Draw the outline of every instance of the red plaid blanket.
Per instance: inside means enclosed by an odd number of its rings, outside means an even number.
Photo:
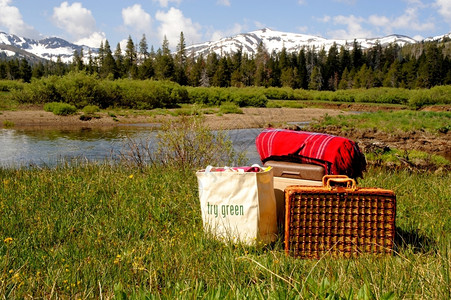
[[[269,160],[281,160],[296,161],[300,163],[304,163],[315,164],[324,166],[327,174],[342,174],[354,178],[361,177],[366,168],[366,159],[356,143],[346,138],[326,134],[270,128],[265,130],[256,137],[256,145],[262,162]]]

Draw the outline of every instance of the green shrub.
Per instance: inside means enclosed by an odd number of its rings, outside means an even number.
[[[88,105],[83,108],[83,112],[86,114],[95,114],[95,113],[100,111],[100,108],[96,105]]]
[[[268,88],[263,90],[264,95],[269,99],[278,100],[291,100],[296,99],[295,96],[293,89],[284,87],[285,88],[278,88],[270,87]]]
[[[74,114],[77,112],[77,108],[74,106],[66,103],[56,102],[52,102],[44,105],[44,110],[48,112],[52,112],[56,115],[58,115],[65,116]]]
[[[88,121],[92,119],[92,116],[91,115],[87,115],[83,114],[84,115],[80,115],[79,119],[82,121]]]
[[[58,102],[62,101],[62,97],[58,88],[58,81],[60,77],[56,76],[50,76],[39,80],[33,79],[30,84],[25,84],[22,90],[12,90],[12,99],[20,103],[27,103],[40,104],[52,102]]]
[[[243,114],[243,110],[239,108],[239,106],[234,103],[230,102],[224,102],[220,105],[219,109],[219,113],[222,114]]]
[[[20,103],[32,103],[37,104],[53,102],[62,102],[70,104],[80,108],[90,105],[95,105],[101,108],[114,107],[114,106],[126,108],[146,109],[175,107],[179,103],[189,103],[188,90],[175,82],[146,80],[142,81],[136,80],[120,80],[112,81],[99,79],[96,75],[87,74],[86,72],[72,72],[64,76],[51,76],[37,80],[33,80],[31,84],[26,84],[21,92],[17,92],[15,89],[12,93],[12,99]]]
[[[238,88],[234,87],[226,88],[220,88],[214,87],[210,88],[200,87],[194,88],[188,88],[190,103],[196,103],[205,105],[209,105],[218,106],[225,102],[232,102],[236,104],[241,107],[248,106],[262,107],[266,106],[268,99],[265,95],[263,88]]]
[[[146,140],[136,140],[130,139],[121,155],[124,162],[128,163],[135,167],[143,168],[150,165],[175,167],[178,169],[188,169],[193,170],[204,168],[208,165],[222,166],[227,165],[245,165],[245,153],[235,153],[232,142],[225,132],[213,132],[204,124],[201,116],[184,116],[174,121],[164,122],[161,128],[155,137],[156,141]]]
[[[14,122],[13,122],[9,120],[5,120],[4,122],[3,120],[3,126],[6,128],[11,128],[15,126]]]
[[[25,84],[23,82],[15,80],[0,80],[0,91],[3,92],[7,92],[15,90],[22,90]]]
[[[146,109],[163,108],[168,108],[175,107],[179,103],[184,103],[189,102],[188,92],[185,87],[182,87],[176,83],[164,81],[144,80],[146,81],[128,80],[118,80],[116,83],[120,92],[120,98],[117,106],[128,108]]]
[[[408,104],[412,107],[415,108],[419,108],[425,105],[432,104],[432,100],[430,94],[427,90],[418,90],[416,91],[415,91],[412,97],[408,100]]]
[[[446,85],[448,86],[436,86],[432,88],[429,90],[430,96],[430,102],[434,104],[451,104],[451,85]]]

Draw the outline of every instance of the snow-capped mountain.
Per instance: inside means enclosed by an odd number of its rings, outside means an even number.
[[[303,47],[319,50],[323,48],[327,51],[331,48],[334,43],[339,47],[344,46],[351,50],[355,40],[344,40],[326,39],[321,37],[303,34],[291,33],[277,31],[266,28],[260,30],[244,33],[231,37],[227,37],[217,41],[203,43],[186,47],[187,53],[194,52],[194,56],[205,55],[213,51],[220,55],[224,55],[234,53],[241,49],[243,53],[256,54],[260,41],[269,53],[281,51],[284,46],[288,53],[300,51]],[[393,43],[401,45],[417,43],[417,41],[409,37],[400,35],[390,35],[385,37],[377,38],[356,39],[356,42],[360,45],[362,49],[367,49],[373,46],[378,42],[383,46]]]
[[[444,40],[445,39],[450,40],[451,38],[451,31],[450,33],[443,35],[432,37],[427,38],[423,41],[426,42],[440,42]]]
[[[277,31],[266,28],[246,33],[238,34],[234,36],[228,37],[215,41],[192,45],[186,47],[186,52],[189,56],[193,51],[195,58],[201,54],[205,56],[209,53],[214,51],[219,55],[225,55],[235,53],[241,49],[243,53],[255,54],[261,42],[269,53],[281,51],[284,47],[288,52],[296,52],[305,47],[311,49],[320,50],[324,48],[327,52],[334,44],[339,48],[343,46],[351,50],[354,43],[354,39],[346,40],[327,39],[317,36]],[[40,40],[35,40],[0,32],[0,54],[11,56],[16,56],[30,58],[34,60],[39,58],[56,61],[59,56],[63,62],[72,62],[74,52],[76,49],[79,53],[82,48],[86,59],[89,50],[91,50],[94,56],[98,53],[98,49],[73,44],[60,38],[53,37]],[[409,37],[401,35],[390,35],[383,37],[375,38],[355,39],[362,49],[366,49],[370,48],[378,43],[383,46],[395,43],[401,46],[408,44],[415,44],[417,41]],[[439,41],[445,38],[451,38],[451,32],[442,36],[432,37],[424,40],[425,42],[430,41]]]
[[[8,56],[27,56],[22,52],[25,51],[37,57],[48,60],[56,61],[60,57],[62,61],[67,63],[72,61],[74,52],[75,50],[79,52],[83,49],[84,53],[87,54],[90,48],[89,47],[76,45],[60,38],[54,37],[46,38],[41,40],[37,40],[21,37],[11,34],[0,32],[0,52],[4,52]],[[97,52],[97,49],[91,48],[91,51]],[[15,48],[23,51],[14,50],[12,50]]]

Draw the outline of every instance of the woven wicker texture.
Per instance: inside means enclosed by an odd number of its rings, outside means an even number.
[[[388,254],[392,252],[395,227],[396,197],[392,191],[379,189],[367,189],[363,188],[355,190],[347,188],[340,188],[331,190],[325,187],[304,187],[297,186],[285,188],[286,204],[285,243],[285,249],[288,254],[301,258],[320,258],[327,254],[344,257],[356,256],[363,253]]]

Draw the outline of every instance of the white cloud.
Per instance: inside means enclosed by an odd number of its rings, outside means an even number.
[[[425,37],[420,35],[416,35],[412,37],[413,39],[417,41],[421,41],[425,39]]]
[[[423,32],[435,29],[434,23],[430,21],[420,20],[419,14],[419,10],[426,6],[419,0],[405,0],[408,4],[408,6],[402,14],[398,16],[392,17],[377,15],[371,15],[367,18],[352,15],[348,16],[338,16],[332,17],[326,16],[321,19],[316,20],[327,23],[332,21],[336,25],[343,25],[346,27],[330,31],[329,34],[332,38],[348,39],[353,38],[370,37],[374,37],[382,32],[385,34],[390,34],[399,33],[399,31],[410,31]],[[447,5],[450,7],[450,19],[451,17],[451,4]],[[446,1],[447,4],[449,0],[437,0],[440,1]],[[337,1],[348,1],[346,0],[334,0]]]
[[[219,5],[226,6],[230,7],[231,5],[230,0],[218,0],[217,3]]]
[[[142,9],[141,4],[135,4],[135,5],[123,9],[122,14],[123,22],[126,27],[131,29],[137,33],[149,33],[151,29],[152,20],[150,15]]]
[[[434,29],[435,27],[434,23],[430,22],[423,22],[418,19],[418,8],[414,7],[410,7],[406,9],[404,14],[396,18],[394,18],[388,26],[386,26],[388,30],[399,29],[406,29],[418,31],[425,31]]]
[[[332,17],[330,16],[326,16],[328,15],[325,16],[321,18],[314,17],[314,19],[318,20],[316,21],[327,23],[331,21],[332,19]]]
[[[57,27],[62,29],[72,36],[73,39],[77,41],[76,43],[85,42],[97,47],[100,45],[100,41],[105,38],[105,34],[97,30],[96,22],[90,10],[84,8],[80,2],[75,2],[70,6],[68,2],[64,2],[58,7],[54,7],[52,18]]]
[[[102,32],[95,32],[90,35],[90,36],[82,38],[74,42],[75,44],[80,45],[84,45],[95,48],[101,47],[100,46],[101,41],[107,40],[106,39],[106,37],[104,33]]]
[[[223,38],[235,35],[241,33],[245,31],[247,27],[246,25],[243,25],[236,23],[232,27],[228,29],[223,31],[219,30],[216,30],[211,33],[210,34],[209,40],[213,41],[217,41]],[[257,28],[263,28],[264,26],[260,27]]]
[[[12,1],[10,0],[0,0],[0,28],[3,27],[10,33],[29,38],[33,38],[36,39],[41,38],[41,35],[31,26],[25,23],[23,19],[22,15],[17,7],[10,5]]]
[[[306,5],[307,3],[307,1],[305,0],[298,0],[298,4],[301,5]]]
[[[190,18],[185,18],[181,10],[171,7],[168,12],[158,11],[156,14],[155,18],[160,22],[160,26],[158,28],[158,34],[162,42],[165,35],[169,43],[170,48],[174,49],[178,43],[180,39],[180,33],[183,32],[186,44],[189,45],[197,43],[202,40],[202,34],[200,33],[201,27],[198,23],[194,23]]]
[[[390,25],[391,21],[390,19],[384,16],[372,15],[371,15],[368,20],[369,23],[374,26],[379,27],[386,27]]]
[[[258,21],[254,21],[254,26],[259,29],[262,29],[267,27],[269,26],[264,23]],[[242,27],[246,27],[248,26],[244,26]]]
[[[166,7],[168,6],[170,2],[172,2],[178,5],[180,4],[182,0],[153,0],[153,2],[158,2],[161,7]]]
[[[437,8],[438,6],[438,11],[444,18],[446,22],[451,24],[451,1],[447,0],[437,0],[436,3]]]
[[[363,28],[362,23],[364,23],[365,19],[361,17],[357,17],[353,15],[347,16],[343,16],[339,15],[341,16],[336,16],[332,18],[334,24],[345,25],[348,29],[339,29],[329,32],[332,38],[339,39],[350,39],[368,37],[372,36],[372,32]]]
[[[307,33],[309,29],[308,26],[300,26],[296,28],[298,29],[297,30],[301,33]]]
[[[94,18],[89,10],[83,7],[81,3],[75,2],[71,5],[67,2],[63,2],[60,6],[54,8],[53,19],[56,25],[70,34],[76,37],[81,38],[89,35],[96,30],[96,23]]]

